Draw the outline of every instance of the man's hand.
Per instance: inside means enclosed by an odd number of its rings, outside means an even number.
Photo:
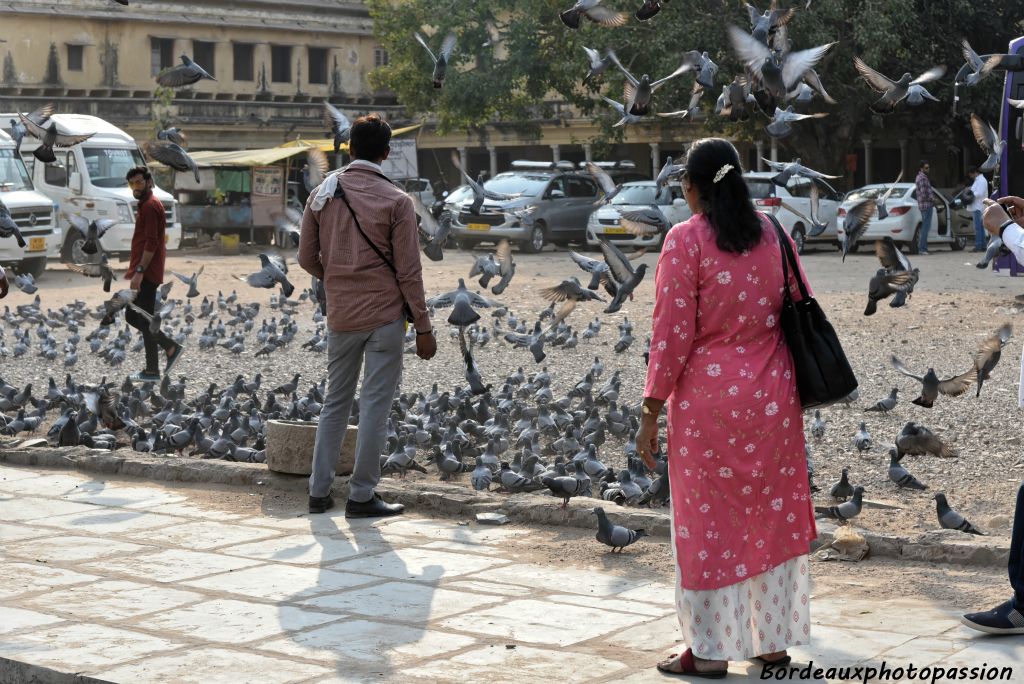
[[[436,341],[433,332],[425,334],[416,334],[416,353],[418,357],[424,360],[430,360],[435,356],[437,349]]]
[[[0,300],[6,297],[8,293],[9,289],[9,282],[5,273],[0,279]]]
[[[1024,226],[1021,222],[1024,217],[1024,200],[1016,197],[1006,197],[994,202],[990,200],[985,200],[985,207],[982,218],[984,227],[987,232],[998,237],[1001,227],[1009,220],[1014,220],[1020,225]],[[1007,216],[1002,204],[1008,205],[1012,216]]]
[[[130,290],[139,290],[143,279],[143,274],[139,273],[135,273],[131,279],[130,284]]]

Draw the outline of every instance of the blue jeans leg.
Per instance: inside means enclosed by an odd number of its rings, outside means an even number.
[[[930,230],[932,217],[934,211],[934,207],[929,207],[921,211],[922,220],[921,223],[921,229],[919,245],[919,251],[924,252],[928,252],[928,235]]]
[[[978,210],[972,212],[975,232],[975,249],[982,250],[986,249],[986,232],[983,226],[982,215],[982,211]]]
[[[1017,608],[1024,608],[1024,483],[1022,483],[1017,495],[1016,505],[1009,558],[1008,570],[1011,585],[1014,589]]]

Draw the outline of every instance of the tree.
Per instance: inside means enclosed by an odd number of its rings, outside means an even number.
[[[390,88],[411,113],[432,116],[441,134],[457,129],[472,132],[495,123],[536,130],[540,122],[554,116],[558,102],[568,103],[584,115],[602,117],[608,138],[619,133],[610,129],[611,113],[598,95],[621,101],[623,77],[612,68],[585,88],[580,82],[587,69],[583,47],[614,48],[622,61],[634,74],[649,73],[655,79],[677,68],[681,54],[689,49],[707,50],[720,67],[719,85],[743,72],[727,40],[727,24],[750,28],[744,3],[738,0],[669,1],[654,19],[641,23],[632,18],[621,28],[606,28],[585,21],[580,31],[567,29],[557,16],[572,0],[517,0],[516,4],[494,0],[451,0],[440,6],[436,0],[367,0],[378,38],[390,53],[390,63],[370,74],[375,86]],[[963,62],[959,39],[967,36],[979,53],[1004,51],[1009,40],[1024,31],[1024,0],[814,0],[809,11],[800,0],[789,34],[796,49],[837,41],[817,70],[838,104],[832,107],[817,99],[812,110],[830,112],[826,119],[798,124],[796,133],[781,143],[786,152],[822,169],[841,169],[843,157],[864,138],[878,131],[951,145],[970,141],[966,120],[972,110],[992,120],[998,118],[1001,73],[969,91],[961,87],[961,106],[956,117],[951,116],[952,77]],[[938,63],[950,70],[931,90],[942,101],[911,109],[902,104],[897,113],[881,118],[867,108],[875,94],[859,79],[851,61],[855,54],[894,79],[906,71],[917,74]],[[452,30],[459,36],[446,84],[440,92],[431,87],[429,56],[411,37],[419,30],[436,49],[444,35]],[[707,92],[701,104],[708,114],[705,132],[740,139],[766,138],[762,128],[768,120],[759,114],[746,123],[733,124],[710,114],[719,92]],[[655,107],[663,112],[685,107],[693,80],[686,74],[657,91]],[[640,3],[606,0],[606,4],[632,10]]]

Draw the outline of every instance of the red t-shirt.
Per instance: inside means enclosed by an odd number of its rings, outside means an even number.
[[[164,269],[166,254],[165,232],[166,228],[166,217],[163,205],[155,195],[151,194],[148,199],[139,202],[134,232],[131,244],[130,260],[126,279],[131,279],[135,273],[135,269],[140,263],[144,252],[151,251],[154,255],[143,275],[144,280],[160,285],[164,278]]]

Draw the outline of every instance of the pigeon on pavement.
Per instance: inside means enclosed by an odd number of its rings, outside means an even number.
[[[854,487],[852,499],[836,505],[827,507],[815,506],[815,511],[816,515],[827,518],[848,521],[860,514],[863,506],[863,495],[865,488],[861,486]]]
[[[971,523],[961,514],[951,508],[948,503],[945,493],[939,492],[933,496],[936,502],[937,514],[940,525],[944,529],[952,529],[975,535],[986,536]]]
[[[831,488],[830,493],[831,498],[838,502],[845,502],[853,496],[854,492],[854,488],[850,483],[848,477],[848,468],[843,467],[840,480]]]
[[[872,440],[870,432],[866,429],[866,423],[861,422],[858,429],[853,438],[853,443],[858,452],[862,453],[871,449],[872,447]]]
[[[592,510],[598,516],[598,529],[596,535],[598,541],[612,548],[612,554],[617,548],[621,554],[622,549],[634,543],[644,537],[648,536],[644,529],[631,530],[625,527],[613,524],[608,518],[603,508],[597,507]]]
[[[955,453],[951,447],[944,442],[927,428],[911,420],[902,428],[895,441],[897,453],[901,457],[908,454],[913,455],[931,454],[943,458],[953,457]]]

